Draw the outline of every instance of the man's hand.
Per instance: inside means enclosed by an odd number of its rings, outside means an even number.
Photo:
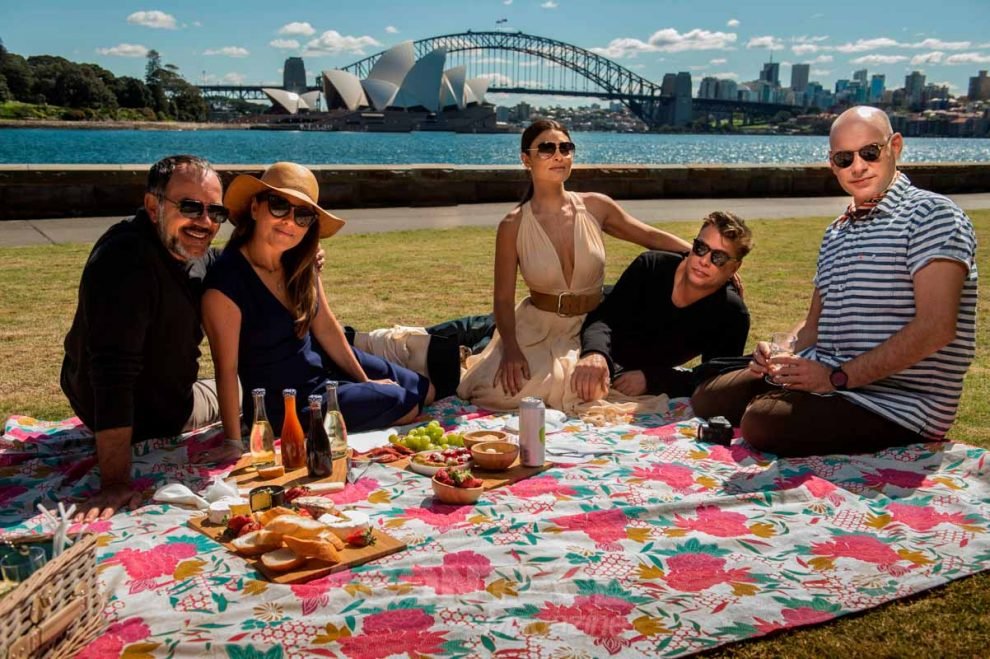
[[[228,438],[219,446],[210,449],[201,453],[197,458],[197,463],[215,463],[219,464],[236,463],[242,458],[245,452],[242,440]]]
[[[320,246],[316,254],[315,259],[315,264],[318,272],[322,272],[325,262],[325,250]]]
[[[769,374],[769,370],[770,348],[769,343],[761,341],[757,345],[753,353],[749,366],[750,371],[760,375],[765,375]]]
[[[591,353],[578,360],[572,375],[571,384],[581,400],[586,402],[603,398],[607,395],[610,375],[607,362],[604,356],[599,353]]]
[[[625,395],[630,396],[639,396],[647,393],[647,383],[645,375],[642,370],[625,371],[616,378],[613,384],[614,388]]]
[[[87,501],[82,502],[79,506],[80,512],[75,515],[73,521],[77,523],[87,523],[99,520],[107,520],[120,510],[137,506],[141,500],[141,493],[134,490],[131,484],[116,484],[103,487],[100,492]]]
[[[503,342],[503,354],[501,362],[493,380],[493,385],[500,383],[504,392],[510,396],[515,396],[521,391],[527,380],[531,378],[527,360],[519,349],[508,349]]]
[[[823,394],[835,391],[830,380],[832,368],[820,362],[799,357],[789,356],[778,356],[773,358],[774,363],[777,368],[774,373],[774,380],[787,389]]]

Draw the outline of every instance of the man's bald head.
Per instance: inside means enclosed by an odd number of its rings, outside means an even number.
[[[830,142],[834,142],[835,138],[840,131],[857,124],[864,124],[875,130],[882,140],[886,140],[893,132],[888,115],[883,111],[877,108],[869,106],[857,106],[844,111],[833,123],[830,130]]]

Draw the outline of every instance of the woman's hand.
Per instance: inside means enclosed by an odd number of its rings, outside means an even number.
[[[769,371],[770,348],[769,343],[761,341],[757,345],[753,353],[752,358],[749,364],[749,369],[754,373],[761,375],[767,375]]]
[[[500,383],[504,392],[510,396],[516,396],[530,377],[530,373],[527,361],[519,347],[511,348],[504,346],[502,359],[492,384]]]

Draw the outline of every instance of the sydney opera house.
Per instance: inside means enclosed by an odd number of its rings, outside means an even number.
[[[316,113],[320,91],[301,93],[287,89],[267,88],[263,90],[282,112],[293,115],[306,112],[306,121],[320,123],[325,130],[407,131],[412,130],[446,130],[475,132],[495,130],[494,106],[484,103],[489,80],[482,77],[467,79],[465,65],[444,70],[447,54],[445,48],[436,49],[416,61],[413,43],[406,40],[383,53],[363,80],[349,72],[339,69],[323,71],[321,77],[325,112]]]

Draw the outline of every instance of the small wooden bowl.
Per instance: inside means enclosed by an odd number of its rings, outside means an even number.
[[[464,447],[469,449],[478,444],[484,442],[505,442],[508,438],[508,434],[502,431],[496,430],[474,430],[463,434]]]
[[[453,505],[467,505],[476,503],[484,491],[484,487],[468,488],[460,488],[438,482],[435,477],[431,481],[435,496],[442,502]]]
[[[479,469],[490,471],[502,471],[509,468],[519,455],[519,445],[504,441],[480,442],[471,447],[472,460]]]

